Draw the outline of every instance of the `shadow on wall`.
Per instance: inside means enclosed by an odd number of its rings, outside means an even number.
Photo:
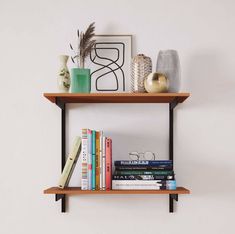
[[[209,108],[214,106],[223,105],[227,100],[231,100],[233,95],[232,83],[234,87],[233,74],[228,74],[233,68],[229,67],[229,58],[226,58],[226,51],[212,50],[205,49],[204,52],[196,53],[188,58],[187,59],[186,67],[184,76],[185,78],[184,86],[187,91],[191,92],[192,98],[190,98],[191,103],[195,105],[199,105],[202,109],[205,105]]]

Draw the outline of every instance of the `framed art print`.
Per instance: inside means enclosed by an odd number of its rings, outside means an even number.
[[[96,42],[88,60],[88,65],[91,70],[91,92],[130,92],[130,72],[131,68],[132,48],[132,35],[96,35],[95,38]]]

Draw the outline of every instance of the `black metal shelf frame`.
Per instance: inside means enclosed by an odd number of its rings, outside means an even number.
[[[66,159],[66,103],[60,100],[60,98],[56,98],[56,104],[61,110],[61,170],[62,172],[65,165]],[[176,101],[169,103],[169,159],[172,160],[174,167],[174,109],[177,105],[178,103],[176,98]],[[61,212],[66,212],[66,195],[64,194],[55,194],[55,200],[57,201],[61,200]],[[172,213],[174,212],[174,200],[178,202],[178,194],[169,194],[169,212]]]

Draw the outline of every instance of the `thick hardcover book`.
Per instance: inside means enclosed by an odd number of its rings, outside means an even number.
[[[152,170],[148,171],[142,170],[127,170],[125,171],[116,171],[115,170],[114,175],[174,175],[174,171],[170,170],[170,171],[161,170],[157,171]]]
[[[102,145],[103,145],[102,148],[103,152],[102,150],[102,189],[105,190],[106,188],[106,137],[103,136]]]
[[[122,180],[112,180],[112,189],[115,190],[175,190],[176,188],[176,181],[174,180],[169,180],[165,181],[159,180],[155,180],[151,181],[147,180],[143,181],[144,180],[126,180],[128,181]]]
[[[59,188],[63,188],[62,189],[69,184],[69,181],[73,172],[75,166],[78,158],[80,154],[81,150],[81,137],[77,136],[74,141],[72,150],[68,157],[68,158],[64,167],[58,184]]]
[[[87,132],[88,134],[88,190],[92,190],[92,132],[89,128]]]
[[[174,180],[174,175],[113,175],[113,180]]]
[[[99,190],[100,188],[100,132],[98,131],[96,131],[96,187],[95,185],[96,190]]]
[[[82,172],[81,189],[84,190],[88,190],[88,138],[87,129],[82,129]]]
[[[96,131],[92,130],[92,190],[95,190],[96,186]]]
[[[99,179],[100,183],[99,187],[102,191],[103,187],[103,165],[102,167],[103,158],[102,160],[103,154],[103,133],[104,132],[100,131],[100,139],[99,143],[100,145],[99,160],[100,160],[99,163],[100,166],[99,171]]]
[[[117,171],[132,170],[173,170],[173,166],[171,165],[167,165],[151,166],[143,166],[133,165],[131,166],[115,166],[115,168]]]
[[[107,140],[106,138],[106,190],[111,190],[112,188],[112,181],[111,183],[112,179],[112,141],[109,137]]]
[[[138,160],[140,161],[134,160],[121,160],[119,161],[115,161],[114,164],[116,166],[123,166],[121,165],[126,166],[153,166],[166,165],[171,166],[173,165],[172,160]]]

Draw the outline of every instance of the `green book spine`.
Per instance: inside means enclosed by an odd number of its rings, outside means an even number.
[[[96,186],[96,131],[92,130],[92,190],[95,190]]]

